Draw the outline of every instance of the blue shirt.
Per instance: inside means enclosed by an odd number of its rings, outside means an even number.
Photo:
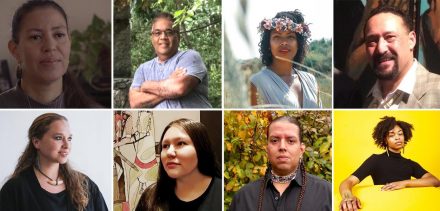
[[[155,108],[210,108],[212,107],[208,100],[208,77],[206,68],[198,52],[191,50],[185,51],[178,51],[175,55],[164,62],[160,63],[157,57],[140,65],[135,73],[131,88],[140,88],[143,82],[148,81],[159,81],[167,79],[177,67],[181,67],[186,68],[186,74],[196,77],[199,81],[199,84],[190,91],[187,95],[174,99],[167,99],[159,103]]]

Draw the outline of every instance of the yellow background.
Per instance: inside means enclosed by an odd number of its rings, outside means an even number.
[[[339,188],[340,183],[351,174],[372,154],[380,154],[385,151],[378,148],[374,143],[372,136],[373,129],[383,116],[394,116],[397,120],[401,120],[413,124],[413,137],[407,145],[403,157],[411,159],[418,163],[426,170],[438,178],[440,178],[440,111],[369,111],[363,110],[361,111],[354,110],[350,111],[334,111],[334,199],[335,210],[339,210],[338,207],[340,201]],[[363,210],[439,210],[438,205],[438,199],[440,199],[440,188],[416,188],[386,192],[379,191],[381,186],[373,186],[373,182],[370,176],[365,179],[353,189],[355,195],[359,197],[363,205]]]

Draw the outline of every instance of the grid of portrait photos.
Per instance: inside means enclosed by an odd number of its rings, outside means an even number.
[[[440,196],[440,136],[437,122],[440,118],[440,0],[193,0],[1,0],[0,8],[0,210],[41,211],[53,210],[116,211],[277,211],[292,210],[301,211],[362,210],[385,211],[440,210],[436,201]]]

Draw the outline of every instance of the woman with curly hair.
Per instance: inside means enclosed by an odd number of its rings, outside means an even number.
[[[303,14],[298,10],[277,13],[275,17],[271,19],[265,19],[260,23],[259,30],[261,34],[260,47],[260,53],[262,62],[265,66],[261,71],[251,76],[250,81],[251,105],[266,104],[270,107],[309,108],[317,108],[321,107],[318,94],[318,86],[315,78],[312,74],[298,70],[298,66],[303,62],[308,46],[308,39],[312,36],[308,26],[304,21]]]
[[[28,131],[28,136],[29,142],[19,160],[11,177],[2,188],[0,192],[0,210],[4,210],[13,211],[18,210],[23,211],[70,210],[90,211],[95,210],[108,210],[102,195],[97,185],[89,178],[85,175],[72,169],[68,162],[68,157],[70,153],[72,137],[66,117],[55,113],[46,113],[36,118],[33,122]]]
[[[401,153],[406,145],[412,139],[412,134],[413,126],[406,122],[397,120],[393,117],[384,116],[374,129],[372,136],[376,145],[380,148],[386,151],[380,155],[375,154],[371,155],[356,171],[341,183],[339,189],[342,199],[340,206],[340,210],[356,210],[362,207],[360,201],[352,192],[352,188],[365,178],[371,176],[375,185],[384,185],[381,189],[384,191],[390,191],[410,187],[419,187],[440,186],[440,181],[434,176],[428,172],[416,162],[403,157]],[[414,177],[418,179],[410,179]]]

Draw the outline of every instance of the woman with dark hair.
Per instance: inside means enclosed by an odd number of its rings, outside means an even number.
[[[0,192],[0,210],[11,211],[18,210],[22,211],[71,210],[78,210],[82,211],[93,210],[108,210],[104,200],[96,184],[89,178],[85,175],[72,169],[68,162],[68,157],[70,153],[72,137],[67,119],[63,116],[53,113],[46,113],[36,118],[30,127],[28,133],[29,142],[19,160],[11,177],[2,188]]]
[[[32,0],[26,2],[17,9],[12,20],[12,38],[8,44],[9,50],[17,61],[17,77],[18,81],[15,87],[6,91],[0,95],[0,108],[78,108],[101,107],[86,96],[74,78],[67,70],[69,63],[69,59],[71,46],[71,42],[67,20],[67,16],[63,8],[53,1],[49,0]]]
[[[302,131],[300,123],[296,118],[289,116],[281,116],[270,122],[266,131],[268,143],[266,148],[269,163],[264,176],[260,179],[244,186],[234,195],[232,202],[229,208],[230,211],[253,210],[261,211],[282,210],[318,210],[331,211],[331,186],[329,182],[308,173],[306,171],[302,157],[306,147],[302,139]]]
[[[172,210],[221,210],[222,206],[222,183],[220,177],[220,173],[209,138],[206,127],[201,123],[186,119],[181,119],[170,122],[165,128],[160,140],[160,160],[158,178],[156,183],[148,187],[142,195],[136,208],[137,211],[149,210],[147,211]]]
[[[342,199],[340,206],[340,210],[356,210],[362,207],[360,201],[352,192],[352,188],[365,178],[371,176],[375,185],[384,185],[380,190],[389,191],[412,187],[428,187],[432,186],[436,187],[440,186],[440,181],[434,176],[428,172],[416,162],[406,158],[402,157],[401,152],[412,137],[413,126],[406,122],[397,120],[393,117],[384,116],[374,129],[372,136],[377,146],[382,149],[387,150],[383,153],[378,155],[376,154],[371,155],[356,171],[341,183],[339,189]],[[418,179],[410,179],[414,177]]]
[[[259,30],[261,34],[260,51],[262,62],[265,66],[261,71],[251,76],[250,81],[251,105],[264,104],[269,104],[269,106],[277,106],[295,108],[317,108],[322,107],[318,93],[318,86],[315,78],[312,74],[298,70],[299,64],[303,62],[308,46],[308,40],[312,34],[304,21],[303,14],[298,10],[294,11],[282,12],[277,13],[275,17],[271,19],[265,19],[260,23]]]

